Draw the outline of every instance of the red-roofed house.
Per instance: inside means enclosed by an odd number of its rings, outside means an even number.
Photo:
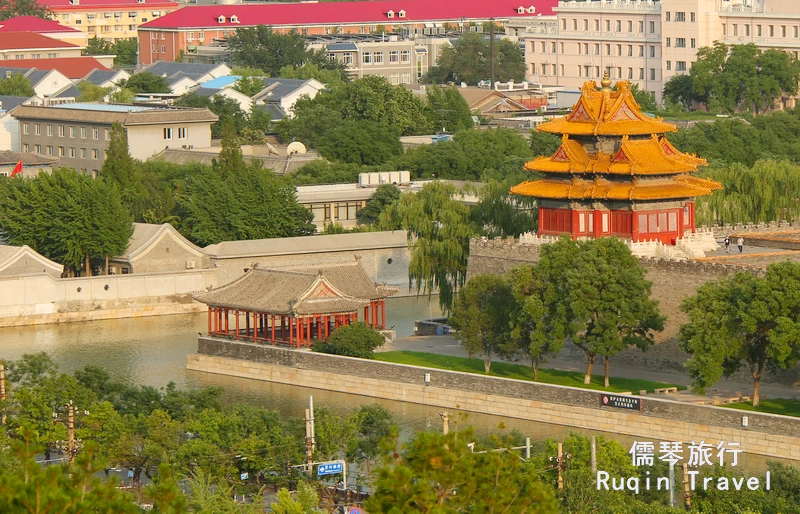
[[[82,47],[35,33],[27,32],[0,32],[0,60],[41,59],[45,58],[54,59],[74,57],[80,57]]]
[[[442,28],[445,23],[462,27],[472,23],[479,24],[494,18],[499,24],[519,17],[554,16],[553,8],[557,6],[558,0],[386,0],[319,3],[280,3],[188,6],[139,26],[139,59],[141,64],[150,64],[159,60],[174,61],[181,51],[189,53],[192,47],[211,43],[215,40],[223,39],[234,33],[237,28],[268,25],[283,34],[295,29],[305,35],[318,35],[334,33],[371,33],[380,25],[388,32],[410,31],[423,34],[426,29]]]
[[[179,3],[168,0],[37,0],[39,4],[45,6],[53,12],[53,18],[62,24],[81,31],[91,37],[95,36],[110,42],[114,42],[120,39],[129,39],[137,37],[137,29],[139,25],[158,18],[179,8]]]
[[[33,32],[48,37],[83,47],[87,45],[87,34],[76,29],[62,25],[55,21],[40,18],[32,16],[19,16],[5,20],[0,21],[0,33]]]
[[[0,67],[7,68],[15,68],[26,69],[35,68],[39,70],[51,70],[55,69],[73,81],[84,77],[90,73],[93,69],[105,70],[109,69],[92,56],[83,56],[79,57],[57,58],[27,59],[12,59],[0,61]]]

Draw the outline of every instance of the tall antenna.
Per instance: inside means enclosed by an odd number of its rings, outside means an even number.
[[[495,25],[494,18],[490,18],[490,50],[490,89],[494,90],[495,80],[495,52],[494,54]]]

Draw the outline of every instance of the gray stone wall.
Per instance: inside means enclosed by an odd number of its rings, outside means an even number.
[[[182,243],[177,241],[172,234],[167,233],[164,238],[153,247],[145,254],[134,260],[132,273],[148,273],[174,271],[184,271],[188,269],[186,265],[187,261],[193,261],[195,265],[195,269],[200,269],[203,264],[203,255],[195,252],[189,251]]]
[[[575,388],[426,368],[316,353],[279,347],[200,337],[198,341],[198,353],[202,356],[219,357],[296,369],[321,372],[425,387],[424,374],[430,373],[430,388],[461,391],[478,395],[492,395],[591,410],[598,421],[606,416],[623,414],[623,418],[637,424],[637,429],[646,429],[648,423],[669,426],[664,420],[669,420],[717,428],[713,431],[723,435],[725,430],[742,430],[742,415],[748,416],[750,432],[794,438],[795,450],[799,452],[800,418],[795,418],[682,403],[650,397],[642,397],[642,412],[600,406],[600,392]],[[353,391],[369,396],[371,391]],[[407,397],[405,401],[420,401]],[[754,436],[763,440],[769,436]],[[344,383],[350,382],[345,378],[340,381]]]

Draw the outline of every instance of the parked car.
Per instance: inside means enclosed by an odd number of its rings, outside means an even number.
[[[492,83],[488,80],[481,80],[478,84],[477,86],[480,88],[490,88],[491,84]]]

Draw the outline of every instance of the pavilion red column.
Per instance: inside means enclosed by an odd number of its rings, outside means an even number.
[[[258,337],[259,317],[259,313],[255,312],[253,312],[253,341],[257,343]],[[250,315],[249,311],[247,315],[248,324],[249,326],[249,317]]]
[[[239,314],[240,314],[238,310],[235,311],[235,339],[239,341],[240,321],[239,317],[240,318]]]
[[[386,328],[386,321],[385,304],[385,300],[382,300],[378,303],[380,303],[381,317],[381,327],[384,331]]]
[[[273,345],[275,341],[275,315],[271,314],[269,316],[271,327],[271,341]],[[267,337],[267,333],[265,331],[265,337]]]
[[[224,310],[224,317],[225,335],[228,336],[229,334],[230,323],[229,316],[229,311],[226,307]]]
[[[212,333],[212,319],[213,307],[209,307],[207,312],[208,316],[208,332],[207,332],[210,336]]]

